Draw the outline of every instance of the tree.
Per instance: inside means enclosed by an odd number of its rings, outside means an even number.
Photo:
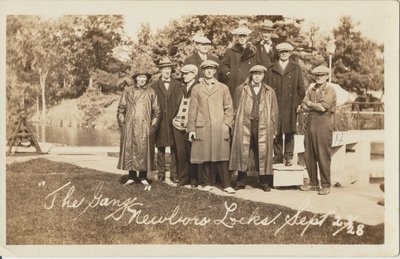
[[[368,39],[362,36],[361,32],[356,30],[352,20],[349,16],[344,16],[340,18],[340,25],[333,32],[335,38],[336,50],[333,59],[333,74],[339,84],[344,88],[348,90],[357,92],[359,94],[366,93],[369,89],[378,90],[383,90],[384,86],[384,80],[383,47]]]

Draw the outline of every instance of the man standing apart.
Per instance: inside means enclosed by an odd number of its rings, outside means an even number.
[[[333,128],[333,120],[336,104],[336,93],[334,88],[331,84],[327,82],[329,74],[329,68],[325,66],[318,66],[311,71],[315,77],[316,83],[312,84],[307,92],[302,104],[297,112],[309,112],[304,141],[305,153],[305,163],[310,179],[310,184],[299,188],[304,191],[312,191],[319,190],[318,195],[324,195],[329,194],[331,185],[330,172]],[[319,168],[322,189],[319,188],[317,163]]]
[[[285,160],[285,165],[289,166],[293,165],[294,139],[294,135],[296,130],[297,118],[296,109],[301,103],[305,95],[304,80],[300,66],[289,59],[294,48],[290,43],[285,42],[277,45],[279,60],[274,63],[268,70],[266,83],[274,89],[277,97],[279,109],[278,129],[278,133],[274,141],[274,163],[283,163],[283,157]],[[284,145],[283,142],[283,134],[285,138]]]
[[[227,84],[232,97],[236,88],[236,87],[243,83],[247,79],[250,68],[258,64],[262,64],[258,56],[256,47],[252,45],[249,41],[249,35],[252,31],[245,27],[239,27],[232,31],[232,33],[234,36],[234,45],[226,50],[225,54],[221,63],[221,71],[222,77],[227,79]]]
[[[235,192],[231,186],[230,174],[228,170],[230,151],[230,133],[233,123],[233,113],[232,100],[227,86],[217,81],[214,76],[218,68],[218,64],[211,60],[206,60],[200,65],[204,72],[204,79],[200,79],[200,83],[193,87],[190,103],[188,123],[189,139],[192,143],[191,156],[191,162],[198,165],[199,175],[204,185],[203,190],[208,191],[212,189],[212,181],[211,170],[213,163],[218,170],[224,191],[233,194]]]
[[[193,40],[196,52],[185,60],[183,65],[193,64],[197,67],[199,72],[198,73],[195,79],[197,80],[200,78],[204,78],[204,72],[200,68],[201,63],[206,60],[212,60],[219,64],[219,62],[218,58],[208,53],[210,51],[211,45],[212,42],[207,38],[204,36],[198,35],[193,36]],[[217,76],[218,74],[218,70],[216,74]]]
[[[171,105],[171,96],[173,89],[180,86],[179,82],[171,77],[172,69],[174,65],[168,57],[161,59],[158,65],[162,76],[150,86],[156,91],[162,115],[159,129],[157,130],[156,135],[155,144],[157,148],[156,166],[158,173],[157,178],[161,181],[165,181],[165,173],[166,169],[165,152],[167,146],[169,146],[171,151],[170,174],[170,180],[175,183],[177,183],[176,166],[176,155],[172,132],[172,119],[173,117]]]
[[[236,189],[244,189],[247,171],[249,170],[250,150],[253,150],[254,155],[256,170],[259,171],[259,182],[262,190],[269,192],[272,185],[273,143],[274,137],[276,130],[278,115],[278,106],[274,90],[263,82],[264,77],[267,70],[264,66],[256,65],[249,70],[250,75],[248,80],[236,89],[233,101],[235,120],[229,169],[238,172],[237,184]]]
[[[265,20],[263,24],[262,24],[260,28],[261,34],[261,40],[256,45],[258,54],[259,54],[261,62],[262,65],[267,68],[271,66],[276,60],[277,55],[276,50],[275,44],[273,43],[272,38],[275,34],[274,33],[276,29],[273,28],[273,23],[269,20]]]
[[[189,64],[182,67],[180,71],[182,74],[184,84],[179,87],[175,88],[171,98],[173,115],[175,115],[172,121],[174,142],[175,144],[177,157],[176,166],[177,164],[178,186],[183,186],[190,183],[192,188],[197,187],[198,183],[197,167],[198,166],[190,163],[190,156],[191,144],[188,140],[187,124],[188,120],[189,108],[192,90],[197,81],[195,79],[198,73],[198,68],[194,64]]]

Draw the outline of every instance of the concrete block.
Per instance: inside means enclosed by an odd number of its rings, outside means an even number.
[[[274,164],[273,169],[273,186],[275,187],[290,186],[298,186],[303,185],[304,178],[305,172],[304,167],[296,165],[291,166],[287,167],[282,164]]]

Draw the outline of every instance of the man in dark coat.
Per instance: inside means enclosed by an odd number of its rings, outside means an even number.
[[[254,46],[248,41],[251,30],[245,27],[239,27],[232,31],[232,33],[234,36],[234,45],[225,52],[223,59],[221,63],[221,75],[224,80],[222,81],[226,82],[229,88],[231,96],[233,96],[235,91],[236,87],[243,83],[248,77],[250,68],[257,64],[261,64],[261,60],[259,58],[256,47]]]
[[[257,49],[261,62],[262,65],[267,68],[269,67],[276,61],[278,56],[277,57],[276,47],[273,41],[272,42],[272,38],[277,38],[277,35],[274,33],[276,29],[273,27],[273,23],[269,20],[265,20],[263,24],[261,25],[260,29],[261,35],[261,39],[256,45]],[[266,80],[266,77],[263,79]]]
[[[296,111],[298,106],[300,105],[305,95],[304,81],[301,68],[298,64],[291,61],[289,59],[294,48],[289,42],[284,42],[277,45],[279,60],[274,63],[268,70],[266,83],[274,89],[278,100],[279,112],[278,129],[278,133],[274,141],[274,163],[283,163],[283,159],[285,159],[285,165],[290,166],[294,163],[292,163],[294,148],[294,135],[296,131],[297,117]],[[283,134],[285,138],[284,145],[283,142]]]
[[[272,178],[273,172],[272,167],[273,161],[273,140],[276,133],[276,129],[278,116],[278,106],[276,96],[274,90],[263,82],[264,77],[267,70],[264,66],[256,65],[250,69],[250,78],[236,89],[233,101],[235,119],[229,169],[238,172],[237,184],[236,189],[244,189],[247,171],[249,170],[250,160],[250,151],[253,151],[256,168],[260,175],[259,180],[260,186],[264,191],[269,192],[272,185]]]
[[[220,62],[218,58],[208,53],[210,50],[212,42],[207,38],[204,36],[198,35],[193,36],[193,40],[196,52],[191,56],[186,59],[183,64],[184,65],[192,64],[196,66],[199,72],[195,78],[197,82],[199,78],[204,78],[204,73],[200,68],[201,63],[206,60],[212,60],[219,64]],[[219,75],[218,69],[216,75]]]
[[[162,58],[158,65],[162,76],[150,86],[156,91],[162,115],[161,118],[160,126],[156,133],[155,144],[157,148],[156,168],[158,172],[157,179],[165,182],[165,176],[166,166],[165,155],[166,147],[170,147],[171,162],[170,163],[170,180],[175,183],[177,183],[176,167],[175,163],[176,159],[176,155],[173,138],[172,129],[172,119],[173,117],[171,105],[171,96],[174,89],[180,86],[179,82],[171,77],[172,69],[174,65],[169,58]]]

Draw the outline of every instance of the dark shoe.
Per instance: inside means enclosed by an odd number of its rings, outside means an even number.
[[[165,175],[157,175],[156,180],[161,181],[165,181]]]
[[[178,182],[177,185],[178,186],[182,187],[189,184],[188,182]]]
[[[245,185],[236,185],[234,188],[234,190],[236,190],[245,189]]]
[[[292,166],[293,164],[292,160],[291,159],[288,159],[287,161],[286,159],[285,166]]]
[[[170,176],[170,181],[174,183],[179,183],[179,181],[176,177],[172,176],[171,178]]]
[[[271,190],[271,189],[268,184],[264,184],[259,187],[265,192],[270,192]]]
[[[276,164],[283,163],[283,159],[281,159],[273,158],[273,164]]]
[[[318,191],[318,190],[317,186],[307,185],[302,185],[300,188],[301,191]]]
[[[322,189],[318,191],[318,194],[321,195],[326,195],[330,193],[330,188],[324,187]]]

